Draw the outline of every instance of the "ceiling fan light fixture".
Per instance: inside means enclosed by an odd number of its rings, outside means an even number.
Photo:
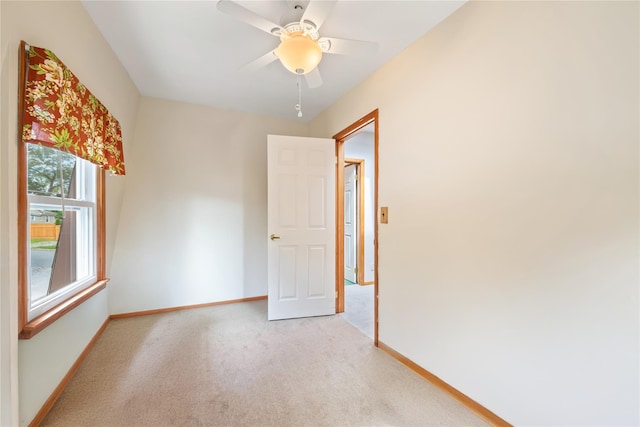
[[[276,56],[280,59],[281,63],[291,72],[295,74],[306,74],[315,69],[322,59],[322,50],[317,41],[312,39],[312,37],[303,33],[295,33],[281,38],[281,43],[275,51]]]

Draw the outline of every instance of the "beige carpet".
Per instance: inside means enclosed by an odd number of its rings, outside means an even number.
[[[374,285],[368,285],[364,286],[356,285],[345,286],[345,311],[340,314],[341,317],[372,339],[374,339]]]
[[[218,306],[112,321],[44,421],[45,426],[408,426],[455,426],[486,425],[483,421],[460,404],[372,345],[372,341],[338,316],[310,318],[270,322],[266,320],[266,300]]]

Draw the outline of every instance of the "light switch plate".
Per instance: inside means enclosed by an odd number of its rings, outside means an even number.
[[[388,222],[388,207],[381,207],[381,213],[380,222],[384,224],[387,224]]]

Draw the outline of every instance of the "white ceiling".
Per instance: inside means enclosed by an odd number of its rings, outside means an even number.
[[[276,47],[279,39],[219,11],[215,1],[98,1],[84,0],[83,4],[143,95],[197,104],[296,119],[295,105],[297,101],[296,76],[288,71],[277,61],[253,72],[239,71],[243,66]],[[320,29],[321,36],[378,42],[379,48],[375,54],[366,56],[324,55],[319,67],[323,81],[321,88],[309,89],[303,81],[302,104],[304,115],[300,120],[309,121],[463,4],[464,1],[364,1],[340,0]],[[281,16],[298,3],[305,5],[310,0],[238,1],[240,5],[278,24]]]

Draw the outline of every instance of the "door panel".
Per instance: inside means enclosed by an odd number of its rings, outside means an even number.
[[[269,320],[335,314],[335,141],[331,139],[308,138],[268,135],[268,232],[271,238],[268,242],[268,316]]]
[[[326,182],[325,184],[326,177],[322,176],[310,176],[309,179],[308,189],[309,193],[308,202],[309,209],[308,210],[308,227],[314,229],[322,230],[327,228],[326,221],[326,213],[327,215],[325,204],[327,196],[326,193]]]
[[[357,282],[356,268],[357,264],[356,258],[357,252],[357,244],[356,205],[356,165],[350,165],[344,168],[344,258],[344,275],[345,279],[355,283]]]
[[[309,286],[308,298],[327,298],[328,296],[326,293],[327,289],[324,285],[325,279],[325,274],[324,267],[327,262],[333,262],[327,259],[326,248],[323,246],[310,246],[308,250],[309,270],[308,280]]]
[[[297,203],[296,198],[296,175],[291,175],[283,174],[279,177],[278,184],[279,203],[277,221],[280,228],[285,228],[294,229],[296,226],[296,210],[295,208]]]
[[[294,300],[297,298],[296,273],[296,264],[297,255],[295,246],[287,246],[281,245],[278,249],[278,291],[279,299],[284,300]]]

